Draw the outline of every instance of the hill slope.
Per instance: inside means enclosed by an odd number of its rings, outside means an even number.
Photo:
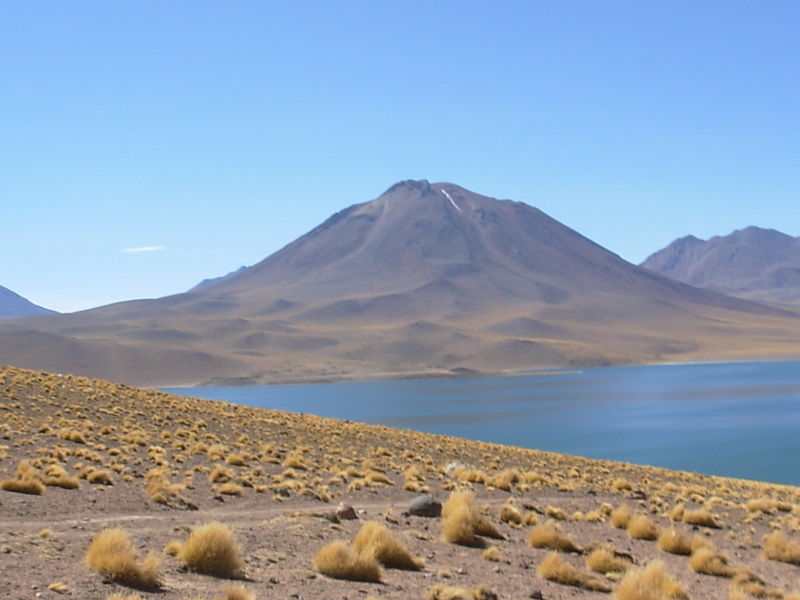
[[[313,380],[520,369],[557,366],[796,355],[800,321],[797,314],[691,287],[631,264],[529,205],[481,196],[453,184],[406,180],[392,187],[374,201],[350,206],[262,262],[187,293],[155,300],[126,302],[69,315],[23,319],[0,329],[0,362],[152,385],[229,378],[243,382]],[[25,355],[20,351],[20,338],[30,338]],[[58,344],[47,342],[47,336],[57,336]]]
[[[0,318],[14,318],[32,315],[47,314],[53,313],[54,311],[44,308],[33,303],[12,291],[0,285]]]
[[[792,237],[774,230],[750,227],[724,236],[718,236],[705,241],[692,236],[682,237],[648,258],[641,266],[691,285],[764,302],[800,306],[800,237]]]
[[[142,597],[175,600],[198,598],[360,598],[367,592],[386,600],[432,597],[435,583],[495,590],[498,598],[526,598],[536,589],[545,598],[612,598],[575,587],[575,581],[544,578],[536,569],[549,555],[551,545],[530,544],[534,524],[558,517],[560,535],[589,550],[601,544],[624,553],[640,565],[658,558],[692,598],[730,598],[730,578],[692,573],[688,557],[660,550],[656,544],[608,524],[610,510],[625,511],[688,542],[696,525],[703,524],[703,543],[734,558],[730,566],[753,573],[747,585],[753,597],[796,598],[797,565],[764,559],[759,542],[766,534],[791,528],[800,505],[800,488],[745,481],[549,453],[373,425],[188,398],[96,380],[0,367],[0,410],[4,416],[0,463],[0,598],[26,598],[20,590],[41,590],[44,598],[58,594],[89,600]],[[333,541],[350,542],[369,521],[377,521],[416,556],[427,558],[423,570],[383,568],[379,584],[326,577],[315,570],[314,555]],[[238,581],[201,574],[162,549],[185,543],[190,531],[212,520],[229,527],[246,570]],[[134,595],[131,578],[113,577],[134,562],[110,559],[102,575],[86,564],[87,548],[106,527],[122,527],[132,539],[140,560],[152,552],[151,570],[162,574],[161,589]],[[484,525],[469,546],[444,541],[449,518],[404,513],[421,493],[446,503],[456,489],[463,501],[465,486]],[[487,560],[479,549],[491,528],[504,539],[492,544],[503,561]],[[213,565],[228,555],[224,539],[207,550]],[[339,502],[356,510],[350,519],[336,508]],[[585,558],[564,556],[585,573]],[[609,577],[604,587],[620,589],[624,585]]]

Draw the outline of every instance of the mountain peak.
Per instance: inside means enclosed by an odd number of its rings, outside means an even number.
[[[781,304],[795,304],[800,298],[800,239],[775,230],[751,226],[733,232],[725,236],[716,236],[704,241],[688,236],[677,240],[649,257],[641,266],[688,284],[753,299]]]
[[[422,179],[424,180],[403,180],[393,185],[380,196],[397,193],[418,193],[422,196],[432,196],[436,194],[436,191],[428,180]]]

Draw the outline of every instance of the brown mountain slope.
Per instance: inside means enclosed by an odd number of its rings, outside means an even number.
[[[394,186],[376,200],[350,207],[258,264],[191,292],[155,300],[126,302],[79,313],[8,321],[0,327],[0,362],[39,369],[38,356],[48,356],[47,369],[90,373],[135,384],[183,383],[221,377],[240,377],[249,382],[406,374],[504,370],[554,366],[797,355],[800,321],[796,314],[685,285],[630,264],[534,208],[518,202],[494,200],[451,184],[405,181]],[[91,349],[102,343],[122,347],[135,370],[105,376]],[[33,340],[23,358],[17,349],[22,328],[66,337],[76,342],[62,359],[71,369],[58,368],[59,347]],[[200,356],[208,365],[202,377],[197,377]],[[83,366],[75,371],[75,356],[82,357]]]
[[[742,230],[738,230],[726,236],[717,236],[706,241],[690,236],[679,239],[649,257],[641,266],[682,282],[732,295],[780,305],[800,306],[800,237],[792,237],[774,230],[751,227]]]

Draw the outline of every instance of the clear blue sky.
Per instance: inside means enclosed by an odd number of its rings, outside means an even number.
[[[168,295],[265,258],[345,206],[374,199],[394,183],[407,178],[452,182],[482,194],[530,203],[632,262],[639,262],[674,239],[690,233],[705,238],[755,224],[800,236],[800,1],[464,1],[147,1],[125,2],[4,0],[0,5],[0,210],[2,261],[0,284],[48,308],[69,312],[121,300]]]

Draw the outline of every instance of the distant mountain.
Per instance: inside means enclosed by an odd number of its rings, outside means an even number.
[[[645,362],[798,355],[799,314],[689,286],[635,266],[529,205],[479,195],[453,184],[406,180],[391,187],[377,199],[346,208],[260,263],[188,292],[154,300],[130,301],[68,315],[34,317],[0,324],[0,363],[59,372],[67,371],[142,385],[184,384],[208,380],[242,383],[431,375]]]
[[[749,227],[724,236],[714,237],[706,241],[690,236],[678,239],[643,262],[641,266],[690,285],[718,291],[732,295],[776,304],[800,306],[800,237],[793,237],[772,229]]]
[[[4,287],[0,286],[0,318],[14,318],[33,315],[51,314],[55,312],[32,303],[21,296]]]
[[[227,278],[239,273],[249,267],[241,266],[240,268],[225,275],[217,277],[205,279],[190,289],[189,291],[196,291],[202,289],[220,281]]]

